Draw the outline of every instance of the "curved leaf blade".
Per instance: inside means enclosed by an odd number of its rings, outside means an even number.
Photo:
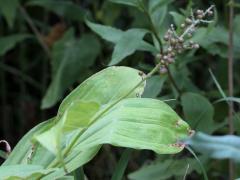
[[[56,169],[43,169],[43,167],[42,166],[32,165],[11,165],[9,166],[2,166],[0,169],[0,179],[9,180],[20,179],[24,179],[33,178],[39,175],[42,175],[47,174],[55,170]]]
[[[90,148],[99,144],[111,144],[115,146],[127,147],[137,149],[145,149],[152,150],[159,154],[170,154],[179,152],[185,147],[180,141],[188,136],[191,132],[189,126],[166,104],[158,100],[143,98],[130,98],[122,101],[107,112],[95,123],[91,126],[83,133],[78,142],[77,149],[82,149],[82,150]]]

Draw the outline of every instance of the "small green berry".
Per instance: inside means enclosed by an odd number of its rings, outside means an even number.
[[[188,25],[192,24],[192,21],[189,17],[188,19],[187,17],[186,22]]]

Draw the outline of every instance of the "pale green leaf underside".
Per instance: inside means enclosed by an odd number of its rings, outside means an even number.
[[[145,149],[152,150],[160,154],[170,154],[179,152],[185,147],[181,145],[181,140],[187,138],[190,132],[189,126],[183,121],[180,118],[166,103],[152,99],[130,98],[122,101],[101,116],[101,118],[88,128],[80,137],[76,145],[71,152],[65,159],[66,166],[69,171],[73,170],[73,167],[77,168],[77,162],[73,163],[81,153],[90,153],[93,149],[93,155],[96,147],[100,148],[102,144],[111,144],[115,146],[128,147],[138,149]],[[55,172],[48,177],[54,177]],[[63,169],[57,171],[64,173]],[[71,162],[74,166],[70,166]],[[83,154],[81,157],[84,158]]]
[[[60,134],[68,132],[76,129],[80,130],[84,128],[87,128],[90,123],[97,120],[97,116],[110,107],[126,94],[133,90],[129,95],[124,98],[131,97],[137,97],[142,95],[145,84],[146,83],[142,83],[138,88],[134,89],[133,88],[142,81],[142,73],[139,71],[131,68],[125,67],[110,67],[94,75],[85,81],[80,85],[71,93],[66,97],[60,106],[58,113],[58,123],[52,128],[44,133],[41,134],[35,137],[42,145],[50,151],[55,154],[57,153],[57,138],[60,130]],[[61,118],[66,111],[67,110],[66,118]],[[51,137],[53,138],[46,138]]]
[[[49,173],[55,170],[56,169],[45,169],[41,166],[35,165],[12,165],[8,166],[2,166],[0,169],[0,179],[3,180],[18,180],[31,178],[32,179],[38,175],[48,174]]]
[[[145,84],[142,80],[144,75],[137,70],[126,67],[110,67],[94,75],[85,81],[66,97],[59,108],[58,114],[55,120],[41,126],[32,132],[28,133],[23,141],[17,147],[14,153],[19,150],[20,154],[18,158],[7,163],[4,165],[22,164],[26,164],[28,159],[28,155],[31,154],[30,162],[35,165],[40,165],[47,168],[54,158],[53,154],[57,155],[61,152],[63,147],[68,147],[75,137],[78,137],[76,143],[64,157],[64,163],[69,173],[88,162],[96,155],[102,144],[111,144],[115,146],[127,147],[137,149],[143,149],[152,150],[160,154],[170,154],[180,152],[184,147],[180,141],[188,136],[190,132],[190,128],[168,105],[161,101],[152,99],[138,98],[143,92]],[[60,168],[43,177],[44,180],[62,177],[66,174],[63,168]],[[34,153],[31,153],[31,139],[35,147]],[[80,137],[76,136],[78,132],[83,132]],[[34,141],[36,138],[41,145]],[[25,151],[20,151],[22,147]],[[46,157],[44,156],[45,151]]]
[[[81,136],[78,143],[77,149],[86,149],[99,144],[104,144],[106,143],[118,146],[128,147],[136,149],[148,149],[160,154],[168,154],[180,152],[184,146],[178,146],[181,139],[186,138],[189,133],[189,126],[166,104],[158,100],[141,98],[130,98],[122,101],[112,108],[106,113]]]
[[[117,100],[130,91],[141,81],[143,77],[141,72],[132,68],[121,66],[117,67],[113,66],[105,69],[97,73],[86,80],[81,84],[64,99],[60,106],[58,114],[61,115],[70,105],[72,103],[79,100],[83,101],[94,102],[100,104],[100,106],[104,106],[108,104]],[[128,95],[131,97],[141,96],[144,90],[145,82]]]

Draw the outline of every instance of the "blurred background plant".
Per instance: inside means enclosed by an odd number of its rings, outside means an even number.
[[[175,63],[168,66],[172,75],[165,74],[155,75],[149,79],[143,97],[156,98],[164,100],[172,100],[167,102],[189,123],[192,128],[207,134],[198,133],[192,140],[186,141],[199,153],[199,158],[202,162],[210,179],[232,179],[240,176],[238,164],[240,160],[240,136],[240,118],[239,114],[240,94],[240,53],[240,15],[238,10],[240,1],[193,0],[151,0],[145,1],[131,0],[127,1],[121,0],[98,1],[82,0],[0,0],[0,7],[0,98],[1,121],[0,132],[0,139],[5,139],[13,147],[24,134],[35,125],[51,117],[56,113],[59,103],[71,90],[88,77],[109,65],[120,65],[129,66],[147,72],[153,68],[157,60],[159,50],[150,44],[155,44],[157,48],[158,41],[157,37],[162,38],[172,24],[177,27],[176,32],[180,32],[186,17],[191,16],[191,10],[206,9],[213,4],[215,5],[214,22],[197,29],[190,41],[197,42],[201,47],[190,51],[186,51],[175,58]],[[158,155],[148,151],[133,151],[130,157],[126,156],[125,160],[129,160],[125,178],[134,179],[184,179],[198,179],[202,177],[200,168],[195,159],[187,152],[175,155]],[[122,149],[105,145],[99,154],[84,169],[86,176],[90,179],[109,179],[121,155]],[[147,31],[142,29],[149,29],[154,33],[152,34]],[[227,134],[233,134],[236,136],[222,136]],[[1,149],[4,150],[5,144],[1,144]],[[176,86],[182,91],[180,95]],[[171,83],[173,78],[175,83]]]

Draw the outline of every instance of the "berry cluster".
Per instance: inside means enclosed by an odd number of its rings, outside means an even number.
[[[164,36],[164,40],[167,44],[165,49],[164,49],[162,53],[156,55],[157,60],[161,63],[160,69],[160,73],[162,74],[166,74],[168,65],[174,63],[176,55],[181,53],[185,50],[190,49],[198,49],[200,45],[188,39],[191,38],[193,34],[196,30],[197,25],[201,23],[209,23],[212,21],[203,20],[208,17],[213,15],[213,11],[211,10],[215,7],[214,6],[210,6],[205,12],[202,10],[198,10],[194,13],[192,12],[190,17],[186,18],[184,24],[183,22],[180,26],[182,30],[182,31],[181,35],[178,35],[175,29],[173,23],[170,27]]]

